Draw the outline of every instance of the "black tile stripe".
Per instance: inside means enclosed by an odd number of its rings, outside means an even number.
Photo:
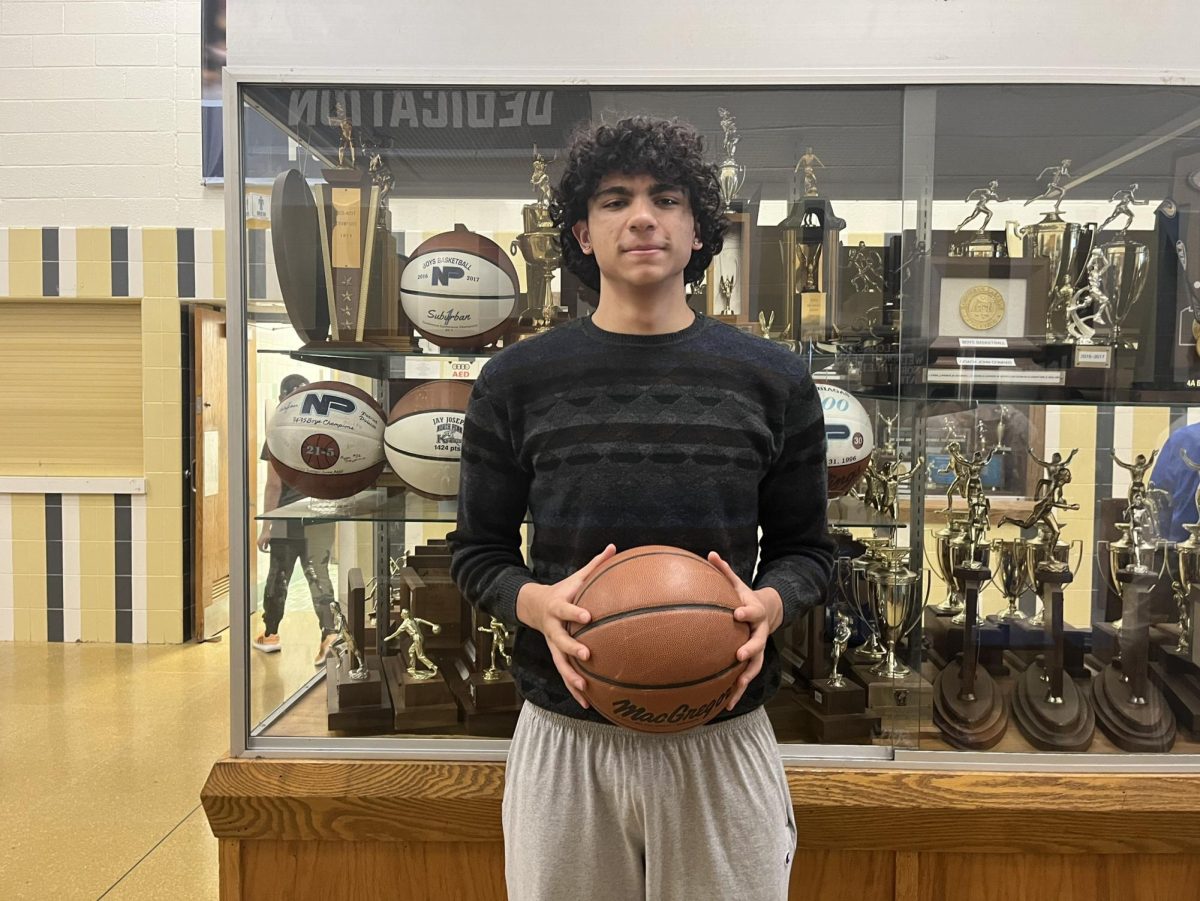
[[[45,499],[44,516],[45,520],[47,599],[47,641],[60,643],[64,641],[64,612],[62,500],[60,494],[46,494]]]
[[[1093,530],[1094,542],[1104,536],[1105,526],[1101,503],[1112,495],[1114,464],[1110,453],[1102,450],[1114,448],[1115,409],[1111,407],[1099,407],[1097,411],[1095,492],[1094,497]],[[1108,593],[1107,584],[1097,554],[1091,555],[1093,573],[1092,610],[1092,622],[1103,622]]]
[[[178,298],[195,298],[195,232],[193,228],[177,228]]]
[[[129,297],[129,227],[113,227],[110,232],[112,295],[119,297]]]
[[[42,296],[59,296],[60,290],[59,233],[58,227],[42,227]]]
[[[115,625],[116,641],[120,643],[132,643],[132,541],[131,496],[126,494],[114,495],[115,578]]]

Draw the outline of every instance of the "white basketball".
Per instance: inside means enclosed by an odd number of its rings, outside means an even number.
[[[519,285],[516,271],[508,257],[493,241],[457,225],[456,230],[435,236],[420,245],[405,265],[400,278],[401,303],[406,315],[420,333],[435,344],[448,347],[482,347],[493,342],[507,330],[516,313]]]
[[[830,497],[842,496],[856,484],[867,467],[874,448],[872,423],[867,411],[853,395],[839,387],[818,383],[817,387],[824,415],[827,450],[828,493]]]
[[[384,444],[388,463],[405,484],[421,495],[440,500],[457,496],[466,406],[471,392],[470,382],[434,381],[414,388],[401,398],[393,408],[385,431]]]
[[[370,395],[355,386],[338,382],[326,381],[309,384],[286,397],[275,410],[267,427],[267,448],[281,480],[307,495],[320,498],[341,498],[357,493],[374,482],[384,467],[383,439],[385,427],[382,409]]]

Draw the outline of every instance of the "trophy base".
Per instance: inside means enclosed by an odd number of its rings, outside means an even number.
[[[842,677],[842,684],[838,685],[834,684],[828,679],[817,680],[811,684],[812,700],[815,707],[822,715],[831,716],[863,713],[866,706],[866,698],[863,686],[852,680]]]
[[[491,708],[484,708],[476,704],[471,694],[469,678],[473,675],[465,662],[456,659],[448,670],[447,681],[461,712],[463,724],[467,735],[491,737],[510,738],[515,728],[521,707],[523,703],[518,694],[513,704]]]
[[[510,708],[518,704],[519,700],[513,678],[508,672],[501,672],[498,679],[488,681],[482,673],[471,673],[467,679],[470,694],[477,710],[484,710],[498,708]]]
[[[1037,749],[1051,751],[1085,751],[1092,743],[1095,727],[1095,717],[1092,709],[1074,681],[1064,678],[1062,703],[1049,703],[1048,698],[1048,682],[1044,680],[1046,673],[1043,663],[1031,664],[1017,679],[1012,698],[1012,715],[1024,737]]]
[[[365,661],[370,674],[368,680],[356,682],[349,679],[349,670],[345,660],[333,657],[328,658],[326,665],[327,712],[327,726],[330,731],[355,732],[390,732],[394,714],[386,685],[380,674],[379,658],[369,654]],[[343,686],[348,690],[342,693]]]
[[[978,665],[997,678],[1008,675],[1009,671],[1004,662],[1004,651],[1008,644],[1009,626],[985,621],[977,625]],[[930,610],[924,617],[924,635],[934,653],[940,660],[950,662],[956,659],[963,651],[965,617],[963,624],[955,626],[949,618],[934,615]]]
[[[1182,672],[1172,669],[1172,664],[1153,662],[1149,665],[1150,677],[1160,690],[1175,716],[1178,727],[1194,738],[1200,733],[1200,678],[1195,673]]]
[[[1165,752],[1171,750],[1176,737],[1176,723],[1174,715],[1158,687],[1147,679],[1143,704],[1133,704],[1130,684],[1117,667],[1109,664],[1092,681],[1092,701],[1095,708],[1096,720],[1104,734],[1118,747],[1128,752],[1145,753]]]
[[[1005,623],[1009,624],[1024,621],[1028,619],[1028,615],[1019,609],[1014,603],[1010,603],[1007,608],[996,614],[989,615],[987,619],[999,623]]]
[[[408,674],[402,657],[394,655],[385,658],[383,665],[386,682],[392,698],[394,708],[393,725],[396,730],[402,732],[433,729],[456,726],[458,722],[458,707],[440,671],[430,680],[415,680]]]
[[[876,674],[868,666],[851,666],[849,677],[867,690],[867,707],[874,710],[902,708],[927,720],[933,708],[931,684],[925,677],[916,671],[911,671],[903,677],[893,678]]]
[[[830,714],[822,713],[817,704],[803,693],[799,693],[797,703],[800,713],[801,726],[804,736],[808,741],[826,744],[870,744],[874,735],[878,734],[881,723],[881,717],[868,711],[846,714]]]
[[[1008,713],[1002,694],[994,681],[985,669],[976,668],[973,696],[970,700],[961,697],[963,674],[961,659],[952,662],[939,673],[934,683],[933,721],[950,745],[962,750],[985,750],[995,746],[1005,734],[1008,724]]]
[[[927,608],[939,616],[953,616],[965,613],[965,603],[960,599],[956,597],[946,601],[941,604]]]

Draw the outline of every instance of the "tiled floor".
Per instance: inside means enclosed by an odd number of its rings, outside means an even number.
[[[172,646],[0,643],[0,901],[28,899],[170,899],[174,901],[207,901],[218,898],[218,849],[199,801],[200,790],[214,761],[229,748],[229,632],[216,642]],[[280,632],[283,650],[275,654],[250,653],[250,702],[256,722],[297,691],[316,671],[311,661],[321,636],[304,579],[296,568]],[[262,628],[257,613],[249,620],[251,636]]]
[[[228,639],[217,643],[164,646],[5,643],[0,645],[0,893],[4,899],[217,899],[217,846],[199,804],[199,792],[213,762],[228,749]]]

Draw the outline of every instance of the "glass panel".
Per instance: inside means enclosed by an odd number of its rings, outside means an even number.
[[[836,498],[829,515],[842,555],[840,588],[775,636],[782,687],[766,706],[781,741],[888,747],[912,722],[893,691],[854,650],[879,625],[877,577],[851,558],[882,538],[907,546],[909,478],[872,510],[853,487],[874,444],[878,461],[900,463],[917,433],[900,391],[901,305],[917,261],[902,182],[904,92],[898,89],[444,89],[435,86],[246,86],[244,96],[245,285],[250,379],[245,387],[256,534],[265,550],[252,549],[251,636],[266,636],[249,652],[250,727],[267,735],[509,736],[519,703],[502,654],[493,655],[491,623],[465,605],[449,577],[445,538],[455,519],[454,486],[439,488],[438,427],[453,445],[453,423],[430,423],[433,452],[390,448],[384,465],[341,462],[358,437],[336,447],[320,436],[339,411],[363,418],[397,419],[396,405],[420,411],[422,385],[473,381],[496,348],[592,313],[598,294],[556,261],[538,202],[538,153],[557,182],[568,136],[577,123],[638,113],[681,118],[705,134],[709,160],[721,169],[730,224],[721,254],[686,290],[692,308],[804,356],[821,387],[829,421],[837,421]],[[456,254],[473,247],[518,281],[515,327],[483,350],[450,339],[457,310],[430,319],[426,306],[400,303],[425,296],[401,275],[421,244],[458,228],[459,237],[443,238]],[[380,639],[404,625],[403,609],[441,628],[422,627],[424,652],[439,674],[423,681],[406,678],[412,631],[386,643]],[[327,601],[336,599],[360,655],[321,657],[325,634],[341,635]],[[309,407],[291,411],[292,444],[275,413],[298,376],[309,381]],[[451,412],[464,395],[446,387],[434,409]],[[273,493],[282,487],[339,496],[317,501]],[[920,650],[911,638],[898,644],[896,666]],[[371,461],[383,451],[377,434],[362,452]],[[281,438],[272,464],[266,447],[268,432]],[[280,649],[272,651],[268,625],[277,631]],[[830,684],[832,657],[843,679]],[[440,280],[465,275],[442,268]],[[528,559],[531,528],[521,538]]]
[[[923,624],[930,715],[920,731],[920,749],[1121,753],[1194,753],[1197,667],[1190,626],[1196,541],[1191,539],[1197,477],[1183,453],[1197,457],[1197,319],[1200,140],[1200,90],[1138,86],[958,86],[927,89],[936,107],[925,210],[930,222],[919,306],[906,313],[906,324],[920,325],[926,351],[916,371],[910,419],[928,465],[927,500],[911,519],[927,547],[934,588]]]

